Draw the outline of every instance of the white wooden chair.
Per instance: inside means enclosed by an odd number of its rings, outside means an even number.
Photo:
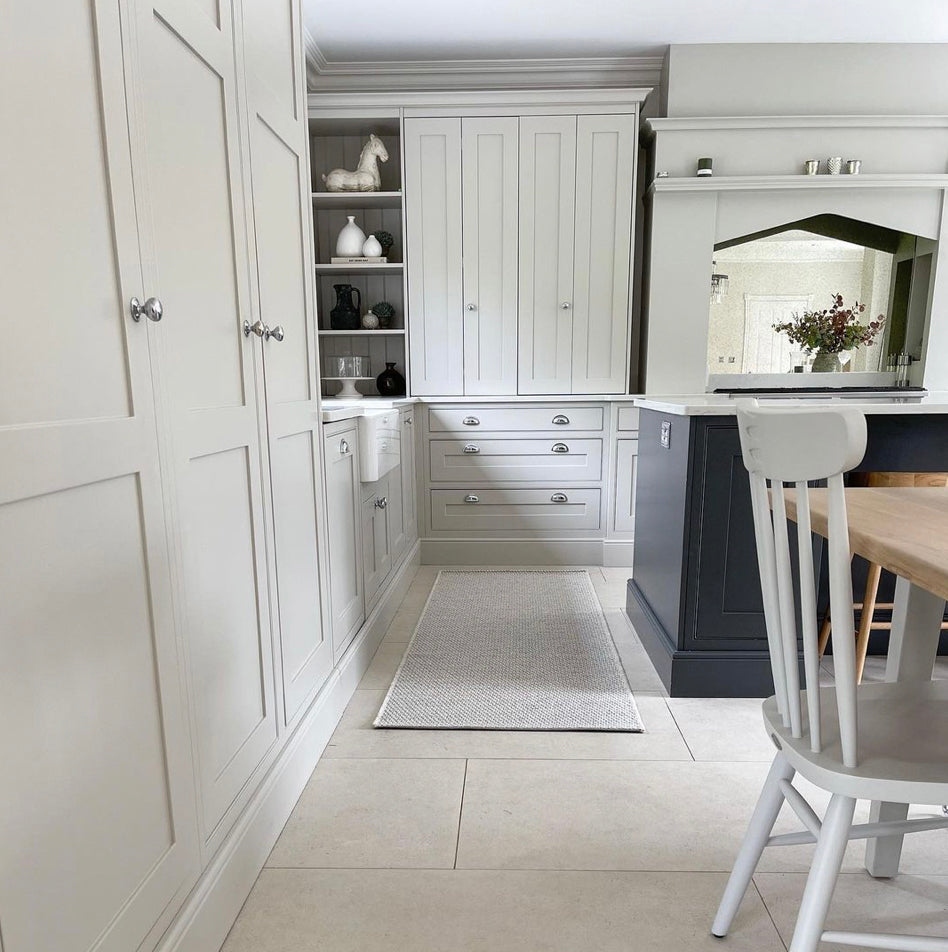
[[[765,408],[750,400],[738,403],[738,419],[744,464],[749,471],[764,608],[775,695],[763,703],[764,723],[777,751],[710,931],[717,937],[726,936],[765,847],[817,843],[789,952],[816,952],[821,941],[909,952],[948,952],[948,938],[824,931],[824,923],[848,841],[948,827],[945,816],[852,825],[857,798],[906,804],[948,802],[948,682],[856,684],[855,640],[841,637],[835,647],[835,687],[820,689],[813,557],[811,543],[808,481],[827,480],[829,519],[828,555],[831,604],[841,617],[833,619],[840,631],[853,631],[853,603],[847,516],[842,474],[860,463],[866,448],[865,416],[853,408],[815,409]],[[794,483],[798,499],[799,584],[805,683],[801,691],[794,593],[784,483]],[[796,772],[832,795],[822,821],[791,782]],[[785,800],[806,828],[800,833],[772,835],[773,826]]]

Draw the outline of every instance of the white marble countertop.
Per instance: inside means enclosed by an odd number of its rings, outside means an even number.
[[[641,397],[627,394],[610,394],[606,395],[563,395],[479,396],[437,396],[388,398],[380,397],[366,397],[360,400],[349,400],[331,397],[323,397],[321,405],[323,422],[336,422],[361,416],[367,410],[396,408],[418,403],[429,404],[459,404],[474,405],[500,403],[520,406],[541,403],[549,404],[618,402],[632,404]]]
[[[761,403],[768,406],[805,407],[842,405],[855,407],[867,414],[948,414],[948,392],[915,393],[903,395],[892,393],[878,393],[827,395],[781,395],[767,394],[757,396]],[[688,395],[661,395],[637,397],[634,402],[639,408],[683,416],[711,416],[730,415],[734,413],[736,400],[744,398],[743,394],[705,394]]]

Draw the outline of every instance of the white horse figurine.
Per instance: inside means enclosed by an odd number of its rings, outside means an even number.
[[[375,134],[370,134],[369,140],[362,149],[357,170],[352,172],[342,169],[335,169],[321,177],[329,192],[364,192],[379,191],[381,186],[380,174],[377,163],[377,158],[386,163],[389,157],[383,142]]]

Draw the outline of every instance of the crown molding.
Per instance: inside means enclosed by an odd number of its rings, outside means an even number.
[[[328,61],[309,32],[305,31],[308,88],[310,92],[371,92],[538,88],[577,89],[623,87],[653,87],[658,85],[664,57],[656,56],[513,59],[383,61],[368,62]]]

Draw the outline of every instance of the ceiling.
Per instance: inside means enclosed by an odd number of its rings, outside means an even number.
[[[305,24],[326,62],[409,61],[424,60],[589,57],[628,57],[660,54],[669,43],[772,42],[948,42],[948,0],[715,0],[585,0],[474,0],[358,0],[357,4],[330,0],[303,0]],[[845,64],[841,64],[840,80],[845,82]]]

